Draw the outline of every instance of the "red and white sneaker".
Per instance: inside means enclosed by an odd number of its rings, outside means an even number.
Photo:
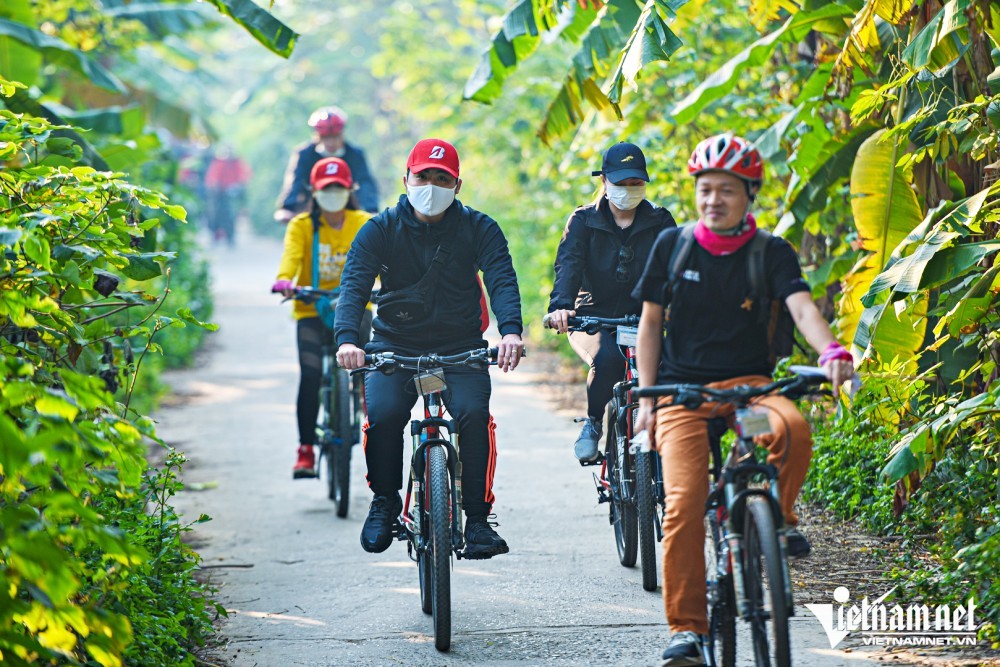
[[[315,454],[313,446],[302,444],[297,451],[297,460],[293,468],[293,479],[312,478],[318,477]]]

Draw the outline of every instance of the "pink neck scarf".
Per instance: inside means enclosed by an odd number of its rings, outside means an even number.
[[[699,220],[694,229],[694,236],[700,246],[714,256],[721,256],[731,254],[737,251],[751,239],[755,233],[757,228],[755,219],[752,214],[747,214],[746,229],[738,235],[728,236],[720,235],[708,229],[702,220]]]

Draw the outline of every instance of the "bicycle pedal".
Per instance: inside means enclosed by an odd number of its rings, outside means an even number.
[[[580,466],[585,467],[599,465],[604,462],[604,455],[598,451],[598,456],[591,460],[579,460]]]

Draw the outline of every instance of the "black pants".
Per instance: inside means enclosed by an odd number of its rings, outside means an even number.
[[[625,349],[618,345],[615,332],[603,331],[593,335],[581,332],[573,332],[568,335],[571,345],[577,353],[590,367],[587,379],[588,416],[603,421],[606,406],[612,398],[614,385],[623,379],[626,367]]]
[[[491,382],[487,369],[446,368],[445,377],[448,387],[442,396],[452,417],[458,421],[460,433],[459,442],[462,476],[463,505],[467,516],[484,516],[489,514],[493,503],[492,482],[496,453],[489,411]],[[391,496],[403,489],[403,454],[411,449],[404,446],[404,427],[406,442],[410,442],[408,425],[412,409],[419,397],[411,381],[413,371],[397,370],[394,374],[368,373],[364,381],[369,423],[366,433],[365,448],[369,485],[375,495]]]
[[[322,345],[327,344],[333,346],[333,332],[325,327],[318,317],[302,318],[297,321],[297,342],[300,372],[300,381],[297,400],[297,419],[300,444],[316,445],[316,428],[319,409],[319,395],[322,379]],[[372,314],[366,310],[361,329],[362,340],[367,340],[370,335]]]

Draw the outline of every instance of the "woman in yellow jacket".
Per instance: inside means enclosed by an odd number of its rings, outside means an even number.
[[[310,180],[313,200],[309,211],[300,214],[289,221],[284,240],[284,249],[275,283],[271,290],[291,297],[295,286],[313,286],[315,274],[319,289],[334,289],[340,285],[341,273],[351,244],[358,231],[371,215],[358,209],[353,193],[354,183],[348,164],[340,158],[325,158],[317,162],[311,171]],[[314,451],[322,369],[322,347],[324,343],[332,344],[332,329],[325,327],[314,305],[295,300],[294,316],[297,321],[297,345],[301,375],[297,401],[297,418],[300,443],[293,471],[293,479],[316,477],[318,473]],[[370,314],[362,325],[362,338],[367,339],[370,332]]]

